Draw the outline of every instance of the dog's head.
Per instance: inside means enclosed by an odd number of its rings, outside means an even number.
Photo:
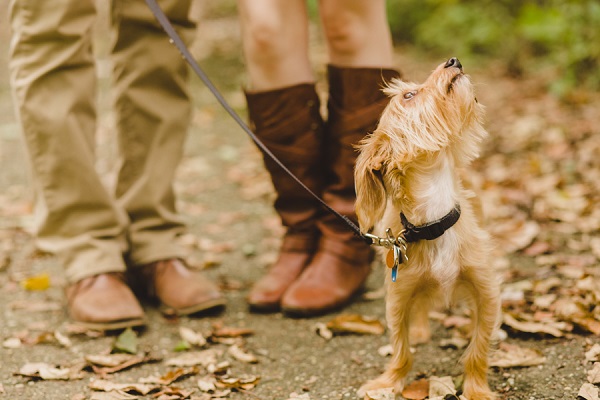
[[[437,153],[448,150],[453,157],[455,165],[464,166],[478,156],[479,144],[487,134],[482,124],[484,108],[476,99],[473,86],[468,75],[464,74],[462,66],[457,58],[452,58],[437,67],[423,84],[405,82],[398,79],[392,81],[384,91],[391,99],[383,112],[377,129],[363,140],[359,146],[360,153],[356,163],[355,176],[357,199],[356,209],[360,224],[368,229],[383,215],[386,203],[386,188],[397,193],[401,188],[389,187],[400,185],[400,180],[389,175],[397,174],[396,178],[400,178],[406,168],[417,161],[428,162]]]

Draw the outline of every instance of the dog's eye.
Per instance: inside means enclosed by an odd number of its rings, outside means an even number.
[[[416,91],[410,91],[412,92],[408,92],[404,93],[403,98],[407,100],[411,99],[416,95]]]

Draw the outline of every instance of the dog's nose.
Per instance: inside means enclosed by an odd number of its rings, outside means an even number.
[[[444,66],[444,68],[454,67],[458,68],[462,70],[462,65],[459,60],[455,57],[453,57],[449,59]]]

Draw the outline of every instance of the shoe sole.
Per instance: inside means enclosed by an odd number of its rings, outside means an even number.
[[[141,318],[139,319],[132,319],[113,322],[99,323],[79,321],[73,321],[73,325],[74,324],[81,327],[86,329],[104,331],[119,330],[128,328],[141,327],[146,325],[146,320]]]
[[[206,311],[218,309],[226,306],[226,301],[224,298],[220,298],[207,301],[193,306],[177,309],[164,304],[160,304],[159,309],[163,314],[168,315],[185,316]]]

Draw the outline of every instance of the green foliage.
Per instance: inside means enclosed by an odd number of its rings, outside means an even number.
[[[562,95],[577,87],[585,87],[592,90],[600,88],[600,2],[596,0],[388,0],[388,16],[396,42],[415,45],[424,50],[440,56],[457,56],[462,58],[485,57],[502,60],[510,72],[515,74],[539,72],[539,68],[548,67],[554,68],[558,77],[551,86],[556,93]]]

